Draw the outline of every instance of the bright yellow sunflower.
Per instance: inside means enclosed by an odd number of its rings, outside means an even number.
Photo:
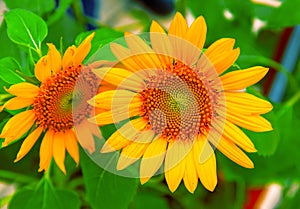
[[[79,162],[79,154],[77,138],[82,146],[92,152],[94,151],[93,138],[90,133],[98,134],[96,130],[84,132],[84,128],[80,128],[81,132],[76,134],[83,137],[76,137],[74,130],[75,123],[79,127],[92,127],[85,124],[89,121],[84,120],[89,113],[90,107],[86,102],[80,102],[79,99],[85,101],[90,98],[91,93],[96,84],[93,87],[93,81],[85,85],[85,80],[96,76],[89,73],[82,64],[82,62],[88,54],[91,48],[91,42],[95,33],[91,33],[78,47],[74,46],[68,47],[63,57],[53,44],[47,44],[49,48],[47,55],[43,56],[36,64],[34,70],[35,77],[40,81],[40,85],[36,85],[28,82],[19,83],[11,86],[6,91],[14,96],[3,105],[0,109],[15,110],[26,108],[25,110],[13,116],[5,125],[0,136],[5,139],[2,145],[5,146],[18,139],[27,133],[29,133],[23,142],[15,160],[16,162],[23,158],[32,148],[41,135],[43,138],[40,148],[40,158],[39,171],[47,170],[53,157],[59,168],[66,174],[64,162],[66,149],[77,165]],[[82,88],[74,93],[74,87],[79,83]],[[71,108],[76,104],[78,109]],[[73,100],[77,98],[78,102]]]
[[[194,192],[200,179],[205,188],[212,192],[215,188],[217,183],[217,173],[214,149],[216,148],[233,161],[247,168],[253,168],[253,163],[241,149],[250,152],[256,152],[254,145],[239,127],[243,127],[252,131],[260,132],[273,130],[271,124],[260,115],[268,112],[273,108],[269,102],[245,92],[245,88],[256,83],[266,75],[268,69],[260,66],[224,73],[237,59],[240,52],[239,48],[234,48],[235,39],[223,38],[215,42],[204,51],[203,48],[205,41],[207,29],[203,16],[199,17],[189,26],[181,14],[177,13],[174,18],[167,34],[159,24],[153,20],[150,31],[150,41],[146,42],[138,36],[130,34],[125,34],[126,47],[113,43],[109,46],[119,62],[116,66],[95,69],[94,71],[106,84],[104,90],[93,98],[88,102],[103,111],[89,120],[101,126],[114,123],[118,129],[106,141],[100,151],[104,153],[121,150],[117,165],[117,170],[122,170],[141,158],[139,170],[141,183],[146,183],[163,165],[166,181],[170,190],[174,193],[182,179],[189,192]]]

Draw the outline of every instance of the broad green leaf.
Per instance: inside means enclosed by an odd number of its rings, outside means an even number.
[[[80,200],[78,196],[73,192],[66,190],[56,190],[48,180],[44,178],[38,185],[35,190],[26,188],[19,190],[13,197],[8,207],[10,209],[53,209],[53,208],[58,209],[80,209]]]
[[[21,71],[21,68],[19,64],[15,59],[10,57],[8,57],[0,59],[0,78],[6,82],[10,84],[15,84],[21,82],[25,81],[24,80],[16,71]]]
[[[42,15],[51,11],[55,8],[55,1],[53,0],[41,1],[43,0],[4,0],[5,3],[8,8],[11,9],[19,8],[28,10],[33,12],[39,15]]]
[[[93,209],[127,209],[132,199],[136,192],[137,188],[137,179],[133,179],[127,178],[113,174],[98,166],[81,150],[81,162],[80,162],[83,174],[84,181],[87,192],[87,198]],[[111,162],[107,162],[108,165]]]
[[[7,25],[5,21],[3,21],[0,27],[0,36],[1,48],[6,50],[0,50],[0,58],[11,56],[9,57],[13,57],[19,61],[21,61],[23,57],[23,53],[22,53],[17,45],[10,40],[7,34]]]
[[[154,208],[161,209],[169,209],[169,207],[166,199],[158,193],[156,193],[152,191],[150,192],[145,191],[143,192],[138,192],[134,199],[132,203],[133,209],[156,209]]]
[[[7,12],[4,16],[8,27],[7,32],[10,39],[14,42],[24,47],[27,47],[33,50],[38,54],[41,55],[41,44],[47,35],[48,31],[47,26],[43,19],[35,14],[29,11],[21,9],[14,9]]]
[[[273,12],[270,16],[267,23],[267,27],[272,28],[281,28],[290,26],[294,26],[300,24],[300,13],[298,12],[290,12],[293,11],[299,11],[300,9],[300,0],[286,0],[284,1],[283,1],[281,6],[276,9],[275,8]]]

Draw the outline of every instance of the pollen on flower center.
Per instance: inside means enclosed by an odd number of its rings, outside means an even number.
[[[207,133],[210,127],[212,118],[212,109],[211,100],[207,90],[196,72],[186,65],[180,62],[174,62],[174,64],[170,66],[166,66],[165,70],[158,71],[157,75],[151,75],[146,82],[147,88],[139,93],[143,102],[142,109],[144,118],[148,120],[149,127],[157,133],[168,139],[190,139],[192,138],[200,133]]]
[[[94,86],[92,84],[96,82],[87,83],[87,78],[92,76],[88,73],[82,73],[82,66],[80,65],[76,67],[72,66],[60,71],[49,78],[46,82],[41,85],[40,90],[37,96],[35,97],[33,105],[33,109],[36,115],[37,123],[45,129],[49,129],[58,132],[70,129],[76,124],[80,123],[84,119],[89,115],[92,108],[87,104],[85,99],[91,98]],[[82,85],[74,91],[75,85],[78,85],[78,83]]]

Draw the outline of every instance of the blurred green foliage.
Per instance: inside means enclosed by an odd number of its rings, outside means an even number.
[[[299,63],[294,75],[288,75],[295,80],[288,83],[296,82],[295,88],[288,88],[285,99],[282,103],[274,104],[274,111],[264,116],[273,123],[274,131],[266,133],[245,132],[251,138],[258,149],[258,153],[250,154],[250,158],[254,161],[255,169],[249,170],[235,164],[217,151],[217,159],[219,178],[219,183],[214,193],[207,192],[200,184],[192,196],[182,185],[173,195],[167,188],[162,175],[153,178],[146,184],[140,187],[137,179],[130,179],[114,175],[100,168],[81,150],[81,164],[78,168],[68,156],[66,162],[68,173],[65,177],[57,167],[53,166],[51,174],[43,175],[37,172],[39,144],[35,145],[32,151],[21,161],[16,164],[12,163],[21,144],[21,140],[8,147],[0,149],[0,179],[4,182],[14,183],[18,188],[16,193],[8,198],[9,202],[9,209],[29,208],[33,209],[50,208],[74,209],[78,208],[109,209],[146,209],[150,208],[173,209],[192,209],[196,208],[225,209],[241,209],[246,199],[246,188],[261,187],[273,182],[278,182],[282,185],[284,193],[279,208],[290,209],[297,208],[300,202],[300,191],[291,193],[291,187],[299,185],[300,179],[299,153],[300,141],[300,103],[299,99],[300,71]],[[22,82],[25,74],[27,79],[31,79],[34,64],[47,49],[46,43],[51,42],[64,49],[75,42],[77,44],[90,33],[86,31],[86,22],[97,22],[83,16],[78,0],[61,0],[56,8],[54,0],[43,1],[37,0],[5,0],[8,10],[4,16],[4,21],[0,27],[1,48],[0,53],[0,101],[7,99],[3,88],[15,83]],[[227,37],[236,38],[236,46],[241,47],[241,54],[238,63],[241,68],[256,65],[270,66],[280,71],[283,67],[272,60],[273,55],[279,41],[282,30],[286,27],[300,24],[300,2],[299,0],[284,0],[280,8],[275,8],[263,5],[256,5],[250,1],[230,0],[213,0],[209,1],[177,0],[176,7],[185,14],[188,8],[194,16],[204,15],[208,26],[208,30],[206,46],[220,38]],[[92,43],[91,55],[107,43],[123,35],[123,33],[100,24]],[[149,26],[150,22],[149,14],[135,9],[131,14],[145,25]],[[259,18],[266,22],[266,26],[256,33],[252,32],[253,18]],[[0,115],[0,131],[6,122],[15,112],[2,111]],[[104,138],[108,138],[113,128],[105,126],[102,130]],[[246,89],[252,93],[262,96],[260,87]],[[230,12],[233,17],[228,19],[224,15],[224,11]],[[66,13],[68,8],[73,10],[74,18]],[[0,138],[0,148],[3,140]]]

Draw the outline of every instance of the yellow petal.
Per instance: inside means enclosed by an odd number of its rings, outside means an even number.
[[[223,138],[219,139],[214,139],[209,141],[220,151],[227,157],[236,163],[246,168],[253,168],[254,166],[253,162],[252,162],[246,154],[237,147],[234,143],[229,140],[224,139],[226,138]]]
[[[128,119],[132,117],[141,115],[142,114],[141,109],[141,104],[139,101],[130,103],[131,104],[125,105],[117,105],[117,100],[115,101],[111,101],[115,103],[113,103],[110,109],[112,109],[109,111],[101,112],[97,115],[87,120],[89,121],[96,124],[100,125],[105,125],[110,124],[117,123],[123,120]]]
[[[34,100],[33,98],[27,98],[15,97],[11,99],[6,102],[2,107],[2,109],[5,108],[9,110],[16,110],[32,105]]]
[[[61,70],[61,55],[60,53],[53,44],[49,43],[46,45],[49,47],[48,54],[48,60],[50,67],[51,71],[54,73],[59,72],[57,71]]]
[[[52,131],[48,130],[45,135],[42,141],[39,154],[40,156],[39,170],[38,171],[40,172],[44,170],[45,171],[47,171],[50,165],[51,159],[52,161],[53,149],[53,143],[54,131]]]
[[[65,157],[65,137],[66,137],[65,133],[61,132],[56,132],[53,137],[53,156],[56,163],[60,169],[65,175],[66,173],[66,171],[64,163]]]
[[[164,29],[155,21],[153,20],[150,27],[150,32],[153,33],[154,32],[155,33],[156,32],[166,34]]]
[[[20,149],[14,162],[16,162],[22,159],[32,148],[38,139],[41,134],[43,130],[44,129],[40,126],[30,133],[23,142]]]
[[[101,150],[102,153],[110,152],[121,149],[122,148],[134,141],[136,136],[141,133],[141,130],[143,130],[147,124],[142,118],[138,118],[128,122],[121,127],[111,135],[104,145]]]
[[[238,112],[244,114],[263,114],[268,112],[272,110],[273,107],[271,103],[265,100],[244,92],[225,92],[226,102],[226,106],[227,110]]]
[[[269,131],[273,130],[272,126],[269,121],[266,120],[266,119],[259,115],[246,115],[240,114],[233,112],[228,112],[227,115],[227,120],[231,121],[230,122],[239,126],[255,132],[262,132]]]
[[[79,163],[79,150],[78,145],[75,134],[74,134],[73,130],[68,130],[65,132],[65,136],[64,141],[66,149],[72,158],[76,163],[77,167]]]
[[[34,72],[35,76],[39,81],[43,83],[46,82],[47,79],[50,78],[51,74],[51,70],[50,65],[49,58],[46,54],[46,56],[41,57],[39,61],[35,64]]]
[[[76,52],[76,48],[73,44],[72,46],[68,47],[63,56],[62,61],[62,68],[65,69],[67,67],[72,66],[74,58]]]
[[[7,92],[13,95],[23,98],[33,98],[38,95],[39,89],[40,88],[30,83],[24,82],[16,84],[15,84],[9,87],[11,88],[5,90],[7,91]]]
[[[109,90],[100,93],[88,101],[89,104],[96,107],[105,109],[118,108],[124,106],[128,106],[131,104],[137,103],[137,106],[139,103],[140,107],[142,105],[141,100],[137,97],[137,93],[131,91],[125,90]]]
[[[189,41],[199,48],[201,51],[203,47],[205,42],[207,30],[207,27],[204,19],[203,16],[199,16],[192,24],[190,28],[188,30],[185,36],[185,39]]]
[[[95,74],[106,82],[116,86],[119,88],[131,90],[137,92],[139,92],[145,88],[145,84],[143,80],[136,74],[126,70],[119,68],[102,68],[93,70]]]
[[[156,133],[152,130],[151,129],[149,130],[143,131],[135,137],[134,142],[137,143],[149,143],[153,141],[151,140],[153,140]]]
[[[238,58],[240,53],[240,49],[238,48],[236,48],[236,49],[228,51],[219,56],[217,59],[211,61],[215,68],[218,74],[221,74],[231,66],[235,63]]]
[[[266,74],[268,72],[268,68],[261,67],[259,66],[255,66],[257,67],[253,67],[243,70],[238,70],[231,72],[228,73],[222,76],[221,78],[223,85],[224,90],[227,91],[236,90],[240,90],[252,85],[256,83],[262,79]]]
[[[256,152],[256,150],[253,143],[252,142],[245,133],[236,126],[230,122],[228,121],[226,121],[226,122],[223,133],[224,137],[230,140],[246,151],[249,152]]]
[[[194,193],[194,192],[197,187],[198,183],[198,177],[194,161],[194,152],[192,151],[190,152],[189,152],[187,156],[185,162],[186,160],[186,166],[183,178],[184,184],[187,189],[190,193]],[[191,142],[186,142],[189,143],[193,143]],[[193,146],[192,144],[191,146]]]
[[[95,35],[95,32],[93,32],[82,41],[82,42],[78,47],[75,54],[74,59],[74,64],[75,66],[80,65],[85,58],[88,54],[91,48],[91,42]]]
[[[144,153],[140,166],[140,178],[141,184],[143,184],[147,182],[156,172],[160,167],[165,157],[166,150],[167,146],[167,140],[163,138],[159,137],[153,141],[147,148]]]
[[[128,49],[120,45],[112,42],[110,46],[111,50],[116,57],[126,68],[128,70],[132,72],[135,72],[140,70],[140,66],[130,58],[133,56],[130,51],[130,49]]]
[[[132,54],[132,55],[137,55],[135,56],[134,57],[137,63],[138,62],[141,69],[150,69],[157,68],[161,66],[160,62],[158,59],[158,58],[151,48],[142,40],[139,36],[126,33],[125,34],[125,39],[128,46]]]
[[[80,123],[82,124],[76,125],[76,132],[77,139],[82,147],[87,150],[91,154],[95,152],[95,143],[92,131],[89,129],[89,125],[88,125],[85,123]],[[71,134],[71,132],[68,133]],[[73,137],[75,137],[74,135]]]
[[[184,175],[185,167],[186,163],[186,159],[185,159],[187,155],[191,150],[191,145],[190,143],[186,143],[182,140],[178,140],[173,143],[171,142],[169,143],[166,155],[165,162],[165,166],[164,168],[166,181],[168,185],[171,192],[175,191],[179,185]]]
[[[213,64],[214,62],[214,60],[218,59],[221,54],[222,56],[222,54],[232,50],[235,42],[235,40],[230,38],[223,38],[216,41],[208,47],[204,53]]]
[[[3,128],[2,132],[0,136],[1,138],[5,138],[5,140],[2,145],[5,146],[6,146],[11,142],[19,138],[25,134],[33,125],[35,121],[35,115],[33,111],[34,110],[28,110],[23,112],[22,112],[15,115],[7,122]]]
[[[122,170],[129,166],[135,162],[143,155],[149,144],[150,143],[136,143],[134,142],[128,145],[123,148],[118,161],[117,166],[117,170]]]
[[[187,31],[188,27],[186,20],[184,18],[181,13],[178,12],[177,11],[173,20],[170,25],[168,34],[169,34],[183,38],[184,38]]]
[[[210,154],[211,153],[209,157],[205,162],[201,163],[199,162],[200,156],[204,146],[205,146],[206,140],[202,137],[200,137],[195,141],[193,149],[194,159],[194,164],[196,168],[197,174],[200,180],[204,187],[210,191],[214,191],[215,188],[217,184],[217,175],[216,160],[215,155],[213,150],[210,145],[211,152],[210,150]]]

